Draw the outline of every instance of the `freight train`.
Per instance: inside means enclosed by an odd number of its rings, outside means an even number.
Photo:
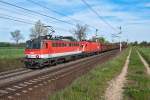
[[[64,36],[52,38],[52,36],[48,35],[45,36],[41,36],[35,39],[29,40],[26,43],[26,47],[25,52],[24,50],[25,56],[24,63],[27,68],[40,68],[51,65],[54,65],[61,62],[64,62],[87,56],[99,54],[99,53],[119,48],[119,44],[117,43],[111,44],[113,43],[106,43],[108,44],[97,42],[84,40],[82,41],[77,41],[71,37],[62,37]]]

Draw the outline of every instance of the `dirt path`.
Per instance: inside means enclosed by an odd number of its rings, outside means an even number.
[[[147,74],[150,75],[150,69],[149,65],[146,61],[141,55],[137,50],[137,52],[141,60],[145,67],[147,71]]]
[[[128,55],[125,63],[123,68],[121,72],[116,78],[111,80],[109,85],[107,89],[106,90],[105,95],[105,99],[108,100],[122,100],[123,95],[122,97],[122,95],[123,89],[122,89],[124,85],[124,84],[126,81],[126,77],[128,66],[131,53],[131,51],[130,49],[129,55]]]

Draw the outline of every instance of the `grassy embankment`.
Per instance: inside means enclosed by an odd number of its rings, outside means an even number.
[[[23,53],[24,49],[23,48],[19,48],[15,47],[17,48],[13,47],[0,47],[0,72],[12,69],[18,68],[23,66],[22,62],[21,64],[21,58],[25,55]]]
[[[135,48],[132,52],[130,61],[129,65],[127,78],[127,82],[125,86],[124,97],[125,100],[150,100],[150,77],[147,75],[146,70],[137,53],[136,52]],[[143,51],[146,49],[140,49]]]
[[[60,91],[54,94],[49,96],[49,100],[97,100],[104,99],[103,95],[108,85],[108,81],[112,80],[111,79],[119,74],[125,62],[129,50],[125,50],[122,54],[114,58],[110,61],[103,63],[105,64],[99,65],[94,69],[92,70],[88,73],[82,76],[76,80],[69,86],[63,90]]]
[[[150,66],[150,46],[149,48],[147,47],[148,48],[141,47],[143,48],[139,48],[139,50],[142,55],[149,64]]]

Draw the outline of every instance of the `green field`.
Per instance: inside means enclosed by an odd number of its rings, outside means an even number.
[[[141,47],[143,48],[139,48],[139,50],[142,55],[147,61],[149,64],[150,66],[150,46],[149,48],[147,47],[148,48]]]
[[[130,50],[125,50],[122,54],[114,58],[110,61],[103,63],[105,64],[99,65],[94,69],[90,71],[90,72],[85,75],[84,75],[76,80],[68,87],[63,90],[60,91],[54,94],[49,96],[49,100],[99,100],[104,99],[104,93],[108,85],[108,81],[112,80],[111,79],[119,74],[124,64],[129,51]]]
[[[12,69],[23,67],[23,64],[21,62],[21,58],[25,57],[24,56],[23,52],[24,50],[24,48],[20,48],[8,47],[0,47],[0,72]]]
[[[127,78],[127,82],[124,88],[125,89],[124,94],[124,99],[127,100],[150,100],[150,77],[147,75],[146,70],[137,53],[136,52],[135,48],[132,52],[129,65]],[[145,52],[146,51],[145,47],[144,49],[140,49]]]
[[[20,48],[8,47],[0,47],[0,59],[9,59],[20,58],[24,56],[23,52],[24,50],[24,48]]]

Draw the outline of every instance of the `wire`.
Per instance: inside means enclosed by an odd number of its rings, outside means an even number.
[[[9,9],[0,7],[0,10],[4,10],[6,13],[6,11],[9,12],[16,13],[20,15],[23,15],[25,13],[14,11],[13,9]]]
[[[56,13],[60,15],[65,16],[72,20],[76,21],[80,21],[78,20],[77,20],[68,16],[67,16],[64,14],[55,10],[49,8],[37,2],[30,0],[25,0],[39,6],[48,10]]]
[[[10,20],[23,23],[33,25],[33,23],[31,23],[20,20],[7,17],[4,17],[0,16],[1,20],[2,19]]]
[[[34,21],[28,20],[21,18],[15,17],[8,15],[0,13],[1,16],[6,16],[10,18],[10,17],[16,19],[22,20],[26,20],[26,22],[30,22],[35,23]]]
[[[85,0],[81,0],[91,11],[97,15],[100,20],[101,20],[110,27],[115,31],[117,30],[110,24],[99,15],[97,11],[96,13],[96,9],[95,11]]]
[[[10,10],[10,9],[2,8],[0,7],[0,9],[11,13],[12,12],[18,14],[18,15],[23,15],[26,16],[28,14],[28,18],[29,16],[32,17],[32,18],[35,19],[35,18],[33,18],[33,16],[30,16],[34,14],[31,14],[28,11],[27,14],[23,13],[22,12],[20,13],[20,12],[14,11],[12,9]],[[50,21],[48,20],[48,22],[50,22],[50,23],[59,23],[54,21]],[[9,15],[6,15],[6,16],[9,16]],[[37,20],[39,20],[37,19]],[[4,15],[4,14],[3,14]],[[30,15],[29,15],[30,14]],[[12,17],[12,16],[11,16]],[[19,18],[20,19],[20,18]]]
[[[0,1],[1,3],[11,6],[21,9],[27,11],[31,12],[35,14],[36,14],[50,18],[61,22],[66,23],[70,25],[76,25],[67,21],[61,20],[50,16],[40,13],[36,11],[31,10],[20,6],[18,6],[14,4],[9,3],[4,1]]]
[[[35,25],[34,21],[32,21],[30,20],[30,22],[24,21],[22,21],[26,19],[14,17],[12,16],[6,15],[4,15],[8,17],[6,17],[0,16],[1,19],[9,20],[22,23],[31,25]],[[65,31],[67,30],[59,27],[54,27],[57,29],[64,31]],[[29,23],[32,22],[34,23]],[[0,13],[0,15],[1,15],[1,14]],[[14,20],[14,18],[15,18],[15,19]],[[21,20],[18,20],[19,19]],[[29,20],[28,20],[28,21],[29,21]]]
[[[49,8],[39,3],[32,0],[25,0],[39,6],[53,12],[58,14],[62,16],[64,16],[76,22],[82,22],[82,21],[75,19],[65,15],[65,14],[62,13],[55,10]],[[87,24],[89,26],[95,29],[96,29],[96,28],[92,26]]]

